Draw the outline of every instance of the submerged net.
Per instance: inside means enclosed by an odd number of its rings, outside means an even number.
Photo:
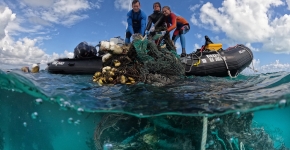
[[[4,133],[1,129],[0,127],[0,150],[4,150]]]
[[[102,72],[94,75],[93,80],[100,84],[115,84],[119,83],[128,84],[132,84],[140,81],[157,85],[162,85],[170,83],[184,75],[184,66],[181,62],[171,41],[168,37],[170,35],[162,36],[157,34],[156,36],[159,40],[159,42],[152,39],[145,39],[140,35],[134,35],[132,44],[128,47],[122,46],[123,52],[122,54],[113,54],[103,63],[104,67]],[[155,42],[158,42],[157,46]]]
[[[95,137],[96,148],[99,150],[103,149],[126,150],[136,149],[143,150],[157,149],[160,150],[197,150],[201,148],[203,121],[201,117],[169,116],[163,116],[148,118],[139,118],[126,115],[117,114],[106,114],[97,126],[96,128]],[[284,146],[283,140],[278,140],[273,136],[269,134],[261,127],[256,126],[252,124],[253,114],[251,113],[247,113],[243,114],[230,114],[218,117],[208,118],[206,137],[205,149],[210,150],[270,150],[290,150]],[[274,142],[279,145],[276,147],[274,146]],[[107,119],[109,115],[111,118]]]

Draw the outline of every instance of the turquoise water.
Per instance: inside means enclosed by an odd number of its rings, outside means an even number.
[[[263,137],[261,133],[266,133],[272,142],[274,149],[281,149],[282,144],[290,148],[290,109],[288,105],[290,101],[290,72],[280,72],[250,75],[240,75],[237,79],[206,77],[191,77],[163,87],[157,87],[145,84],[129,85],[100,86],[92,82],[92,76],[86,75],[79,76],[50,74],[43,70],[37,74],[28,74],[15,70],[5,71],[0,69],[0,150],[77,150],[108,149],[132,149],[134,145],[140,149],[175,149],[199,149],[202,135],[202,117],[209,118],[208,133],[206,145],[207,149],[226,149],[243,150],[239,145],[244,142],[245,148],[258,147],[258,141],[253,141],[252,145],[247,143],[251,138],[263,140],[263,138],[253,137],[259,135]],[[184,146],[176,147],[180,142]],[[232,127],[230,130],[221,127]],[[211,123],[219,119],[219,123]],[[252,127],[242,127],[243,124]],[[243,132],[239,131],[239,128],[243,128]],[[98,129],[104,129],[100,133]],[[175,142],[176,144],[167,145]],[[125,148],[124,145],[130,145]],[[232,125],[229,123],[237,123]]]

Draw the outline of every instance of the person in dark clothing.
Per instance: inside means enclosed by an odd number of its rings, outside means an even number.
[[[165,21],[164,20],[164,16],[162,12],[161,11],[161,4],[159,2],[155,2],[153,5],[154,12],[148,17],[148,21],[147,26],[145,31],[145,35],[146,33],[147,35],[151,32],[153,32],[156,30],[154,29],[161,30],[166,30],[166,28],[163,29]],[[153,22],[153,27],[152,25]]]
[[[127,20],[128,26],[126,30],[126,35],[125,44],[129,44],[130,43],[130,39],[132,35],[136,33],[140,33],[140,34],[144,35],[145,31],[146,23],[147,16],[146,15],[140,8],[140,4],[139,0],[133,0],[132,4],[132,8],[134,8],[128,12],[127,15]]]

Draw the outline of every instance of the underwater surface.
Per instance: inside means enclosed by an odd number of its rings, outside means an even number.
[[[248,75],[239,75],[238,78],[190,77],[180,80],[173,84],[160,87],[141,83],[134,85],[116,85],[100,86],[92,81],[92,75],[72,75],[50,74],[44,70],[37,74],[24,73],[19,70],[0,70],[0,150],[66,150],[123,149],[129,150],[138,149],[172,149],[197,150],[201,149],[242,150],[253,150],[257,149],[266,150],[274,149],[285,150],[290,148],[290,72],[263,73]]]

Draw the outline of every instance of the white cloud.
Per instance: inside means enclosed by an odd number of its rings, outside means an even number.
[[[11,9],[7,7],[3,8],[5,9],[0,9],[0,66],[1,67],[4,65],[8,64],[11,66],[17,66],[19,67],[25,65],[30,65],[34,63],[37,63],[46,64],[47,62],[60,57],[72,57],[74,53],[69,53],[68,51],[64,51],[64,54],[54,54],[50,56],[50,55],[46,54],[44,50],[41,49],[36,45],[44,39],[50,39],[50,37],[48,36],[43,36],[32,39],[26,37],[18,39],[18,40],[13,39],[10,35],[10,31],[16,30],[21,31],[22,28],[19,25],[15,20],[17,20],[16,15],[12,13]]]
[[[21,3],[24,13],[24,17],[29,18],[34,18],[29,20],[32,23],[43,22],[42,25],[59,24],[66,26],[70,26],[80,21],[88,18],[88,15],[82,13],[88,10],[93,9],[100,9],[102,0],[98,0],[94,2],[90,2],[86,0],[64,0],[52,1],[52,0],[48,3],[46,4],[42,4],[46,7],[35,7],[33,6],[43,5],[34,0],[27,0]]]
[[[195,36],[200,39],[202,38],[202,35],[198,33],[196,33]]]
[[[32,39],[26,38],[26,37],[15,42],[6,34],[6,36],[1,40],[0,47],[0,53],[1,63],[8,64],[14,64],[14,65],[19,64],[21,64],[19,65],[28,63],[29,64],[33,63],[37,63],[41,61],[45,55],[45,52],[36,46],[35,47],[35,43],[38,41],[36,39]]]
[[[261,63],[259,59],[254,59],[252,64],[241,73],[247,75],[251,74],[255,74],[268,73],[279,72],[283,71],[290,72],[290,64],[288,63],[280,63],[279,59],[274,62],[266,65],[262,65],[261,67],[260,63]],[[257,71],[254,71],[255,70]]]
[[[196,16],[196,14],[192,14],[192,15],[190,19],[190,20],[194,25],[199,26],[198,20],[197,20],[195,16]]]
[[[127,26],[127,21],[123,21],[121,22],[126,28]]]
[[[115,8],[116,8],[120,10],[130,10],[131,8],[131,0],[115,0],[114,4]]]
[[[55,2],[53,5],[52,10],[55,14],[65,16],[72,14],[78,11],[89,9],[90,9],[90,6],[88,1],[84,0],[62,0]]]
[[[198,44],[194,44],[194,48],[193,51],[197,51],[196,50],[201,48],[202,47]]]
[[[177,43],[176,41],[175,46],[177,50],[181,50],[181,45],[178,41]]]
[[[70,26],[75,24],[75,23],[88,18],[90,17],[87,15],[70,15],[70,17],[65,20],[60,24],[62,24],[66,26]]]
[[[197,4],[193,6],[190,6],[189,9],[193,12],[194,12],[191,16],[191,19],[190,20],[194,25],[199,26],[198,19],[195,17],[199,14],[196,14],[195,12],[199,7],[200,9],[201,4]]]
[[[52,5],[54,1],[55,0],[47,0],[43,1],[37,0],[24,0],[22,1],[28,5],[32,6],[33,7],[48,7]]]
[[[85,14],[87,10],[96,9],[100,9],[103,0],[98,0],[90,2],[87,0],[49,0],[45,1],[33,0],[28,0],[18,1],[18,4],[11,3],[10,1],[5,2],[0,0],[0,68],[4,66],[19,67],[24,65],[28,66],[34,63],[41,63],[41,65],[46,65],[46,63],[55,59],[64,57],[73,58],[73,53],[66,50],[61,54],[53,53],[52,55],[46,54],[45,50],[42,49],[38,46],[42,44],[44,40],[51,39],[52,32],[57,32],[52,28],[56,24],[64,25],[68,27],[75,24],[80,21],[89,17]],[[26,33],[24,37],[19,35]],[[27,37],[33,34],[33,37]]]
[[[287,6],[288,6],[288,10],[290,10],[290,0],[286,0]]]
[[[253,51],[261,51],[259,49],[252,47],[251,43],[246,43],[245,46],[246,46]]]
[[[201,6],[199,15],[197,18],[194,13],[190,21],[195,25],[197,21],[201,24],[200,26],[215,32],[220,32],[224,33],[228,38],[237,43],[247,43],[251,46],[251,43],[260,43],[264,46],[260,50],[275,52],[273,53],[290,53],[290,15],[286,14],[282,15],[283,16],[273,15],[272,9],[276,7],[280,7],[284,6],[283,1],[279,0],[258,0],[254,1],[244,0],[224,0],[221,7],[215,8],[212,3],[208,2]],[[287,0],[288,5],[289,4],[290,0]]]
[[[289,63],[283,64],[279,62],[281,61],[277,60],[275,62],[268,65],[260,66],[262,67],[258,68],[259,72],[264,73],[275,72],[288,71],[289,73],[290,69],[290,65]]]
[[[0,7],[0,40],[2,40],[5,36],[5,34],[6,28],[9,22],[13,21],[16,17],[16,15],[12,13],[12,11],[7,7]]]
[[[279,18],[275,18],[271,23],[271,25],[274,29],[274,34],[272,34],[266,41],[265,39],[264,47],[265,49],[274,50],[274,52],[279,53],[288,53],[289,55],[290,51],[289,47],[290,45],[290,15],[286,15],[285,13],[285,15]]]
[[[189,8],[190,10],[194,12],[194,11],[200,7],[200,4],[195,4],[197,5],[191,6]]]
[[[64,54],[57,54],[49,55],[45,53],[45,51],[36,46],[36,44],[38,40],[36,39],[30,39],[26,37],[18,40],[15,43],[6,33],[6,35],[0,42],[0,63],[3,64],[17,65],[20,66],[26,65],[30,65],[34,63],[39,63],[44,64],[57,58],[64,57],[68,57],[72,58],[73,57],[73,53],[69,53],[68,51],[64,51]]]

